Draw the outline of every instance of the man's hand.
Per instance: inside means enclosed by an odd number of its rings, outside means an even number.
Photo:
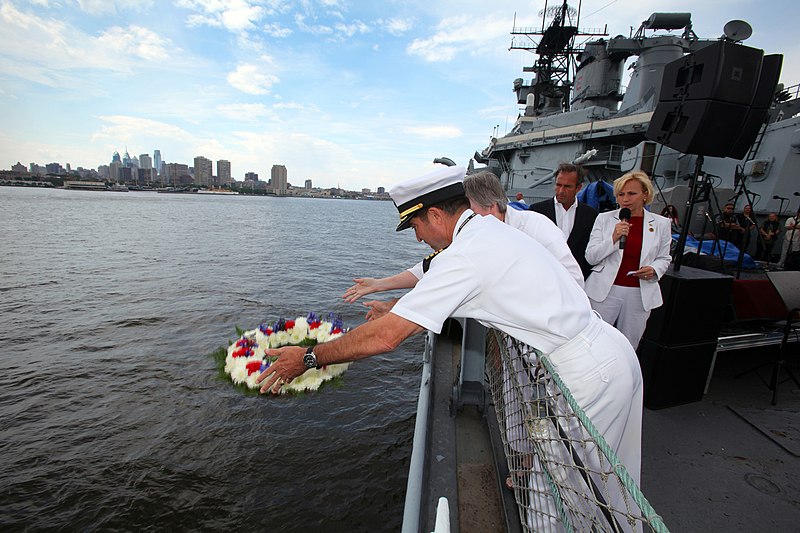
[[[373,278],[354,278],[355,285],[352,286],[346,290],[342,297],[347,303],[351,303],[368,294],[378,291],[377,284],[377,280]]]
[[[264,382],[259,392],[264,393],[271,392],[278,395],[284,383],[288,383],[305,372],[306,368],[303,362],[303,357],[306,351],[306,347],[288,346],[282,348],[265,350],[266,355],[272,357],[279,357],[265,371],[260,374],[256,380],[257,384]]]
[[[370,309],[364,318],[368,321],[374,320],[380,318],[390,312],[398,300],[397,298],[389,301],[373,301],[365,302],[362,304]]]

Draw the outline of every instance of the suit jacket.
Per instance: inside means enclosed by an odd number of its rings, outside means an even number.
[[[619,221],[619,210],[599,214],[594,225],[586,252],[587,260],[595,264],[585,286],[587,295],[593,300],[600,302],[605,300],[614,282],[621,264],[623,252],[619,247],[619,243],[613,243],[612,236],[615,226]],[[642,248],[639,262],[640,267],[651,266],[655,269],[657,276],[651,280],[640,280],[643,308],[648,311],[660,306],[663,301],[658,281],[667,270],[671,261],[670,251],[671,237],[671,223],[667,218],[644,211]]]
[[[567,240],[567,243],[573,255],[580,266],[585,280],[591,272],[591,264],[586,260],[585,253],[593,226],[598,213],[595,209],[587,204],[577,201],[577,205],[574,224],[571,232]],[[554,199],[550,199],[535,203],[530,206],[529,210],[538,212],[546,216],[554,223],[556,222]]]

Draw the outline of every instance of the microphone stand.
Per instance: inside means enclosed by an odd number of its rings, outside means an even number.
[[[745,230],[742,241],[742,246],[740,247],[736,265],[736,271],[735,278],[739,280],[743,261],[744,255],[750,241],[750,232],[755,222],[751,220],[752,225],[745,228]],[[741,192],[736,193],[737,198],[742,193],[744,194],[748,204],[751,206],[751,214],[752,212],[752,206],[754,203],[755,195],[748,190],[745,183],[745,176],[740,176],[739,180],[739,184]],[[738,165],[734,172],[738,175],[740,171]]]
[[[691,182],[690,186],[689,201],[683,218],[684,222],[675,250],[673,271],[678,272],[681,266],[686,242],[688,235],[691,217],[695,203],[695,197],[697,190],[697,186],[698,180],[704,159],[704,155],[698,155],[695,164],[695,173],[690,177]],[[698,246],[698,258],[700,254],[700,250]]]
[[[779,213],[779,217],[784,215],[783,214],[784,206],[784,202],[790,201],[786,198],[784,198],[776,195],[772,197],[774,198],[772,199],[778,199],[780,202]]]

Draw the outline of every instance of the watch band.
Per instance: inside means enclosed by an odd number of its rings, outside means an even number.
[[[314,346],[309,346],[306,350],[306,352],[303,358],[303,362],[307,369],[315,368],[319,369],[321,368],[318,364],[316,355],[313,350],[314,350]]]

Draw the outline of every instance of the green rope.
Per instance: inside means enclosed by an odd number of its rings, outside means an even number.
[[[585,428],[598,447],[610,462],[613,471],[639,508],[647,522],[656,533],[669,533],[669,530],[651,505],[619,459],[614,451],[608,444],[576,401],[569,390],[555,370],[548,357],[535,350],[539,360],[550,375],[578,419]],[[498,347],[509,357],[507,346],[498,340]],[[556,488],[554,495],[561,511],[561,499]],[[548,471],[546,473],[549,484],[553,484]],[[495,334],[506,335],[495,329]],[[551,492],[555,488],[551,486]]]

